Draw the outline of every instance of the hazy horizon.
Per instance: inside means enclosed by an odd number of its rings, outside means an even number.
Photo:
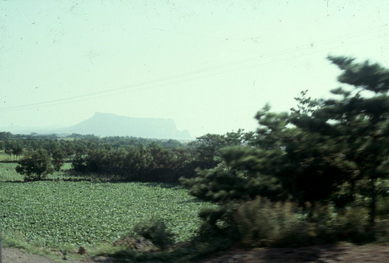
[[[40,135],[56,134],[60,136],[67,136],[73,134],[90,135],[92,134],[99,137],[138,137],[152,139],[163,139],[161,140],[172,139],[182,141],[194,140],[195,138],[186,130],[177,129],[176,123],[173,119],[163,118],[148,118],[132,117],[108,113],[96,112],[87,119],[69,126],[57,126],[39,127],[41,126],[30,127],[16,126],[0,127],[0,132],[10,132],[14,134],[42,134]]]
[[[384,50],[389,44],[389,1],[310,1],[306,0],[286,1],[277,0],[171,1],[144,0],[132,1],[0,1],[0,128],[9,126],[62,127],[73,125],[90,117],[96,112],[110,113],[131,117],[173,119],[179,130],[188,130],[193,138],[208,133],[223,133],[241,128],[252,131],[257,125],[253,115],[267,102],[276,111],[285,111],[294,106],[294,99],[300,91],[308,89],[312,97],[329,97],[329,90],[339,86],[336,80],[339,71],[325,59],[329,55],[354,56],[359,62],[368,59],[389,67],[389,54]]]

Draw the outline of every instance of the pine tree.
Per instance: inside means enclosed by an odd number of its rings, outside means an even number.
[[[328,59],[342,71],[338,79],[338,81],[349,86],[335,89],[330,92],[339,97],[323,100],[317,100],[314,104],[319,107],[309,114],[296,115],[292,122],[299,128],[321,136],[328,137],[336,146],[336,151],[347,166],[349,172],[347,180],[350,184],[350,193],[355,195],[355,186],[356,182],[368,181],[370,204],[370,225],[374,226],[376,217],[377,195],[377,180],[388,177],[389,143],[389,70],[382,67],[378,64],[372,64],[367,61],[363,63],[355,63],[353,58],[341,57],[329,57]]]

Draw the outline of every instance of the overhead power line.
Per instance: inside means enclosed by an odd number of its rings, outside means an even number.
[[[310,49],[310,44],[297,46],[278,52],[274,55],[242,59],[231,63],[220,65],[211,66],[196,70],[147,81],[137,83],[124,86],[124,87],[108,89],[79,95],[44,101],[33,103],[4,107],[0,107],[0,112],[24,110],[39,106],[50,106],[65,103],[70,103],[82,100],[104,96],[126,91],[134,92],[141,90],[146,90],[159,88],[176,82],[180,82],[215,76],[247,68],[254,68],[271,63],[275,63],[284,60],[289,60],[317,53],[319,52],[317,50],[299,53],[298,51]],[[387,29],[387,25],[383,25],[375,30],[371,30],[368,34],[354,34],[345,38],[343,34],[343,42],[351,39],[356,40],[363,40],[370,39],[369,35],[380,33],[383,29]],[[337,43],[333,43],[333,41],[324,41],[324,43],[331,43],[325,48],[330,48],[342,46],[342,38]],[[315,46],[323,46],[323,42],[321,43],[315,43]],[[359,42],[354,42],[358,44]]]

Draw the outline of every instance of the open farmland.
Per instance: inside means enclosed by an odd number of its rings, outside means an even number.
[[[0,151],[0,162],[15,162],[20,159],[20,156],[12,156],[8,154],[7,155],[4,151]]]
[[[15,164],[0,164],[0,225],[5,236],[19,239],[37,247],[55,248],[84,246],[88,247],[107,242],[111,243],[123,235],[129,232],[134,224],[148,219],[153,216],[163,218],[168,225],[177,235],[177,241],[182,241],[191,237],[194,233],[199,222],[197,215],[199,210],[209,204],[195,200],[182,188],[169,185],[141,183],[109,183],[75,182],[59,180],[32,182],[25,183],[21,181],[21,176],[14,171]]]

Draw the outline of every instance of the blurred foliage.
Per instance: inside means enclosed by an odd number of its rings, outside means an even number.
[[[155,245],[163,249],[169,247],[174,243],[175,237],[174,233],[169,230],[163,220],[159,218],[152,218],[144,222],[140,222],[134,226],[133,231],[140,236],[145,238],[151,241]]]

